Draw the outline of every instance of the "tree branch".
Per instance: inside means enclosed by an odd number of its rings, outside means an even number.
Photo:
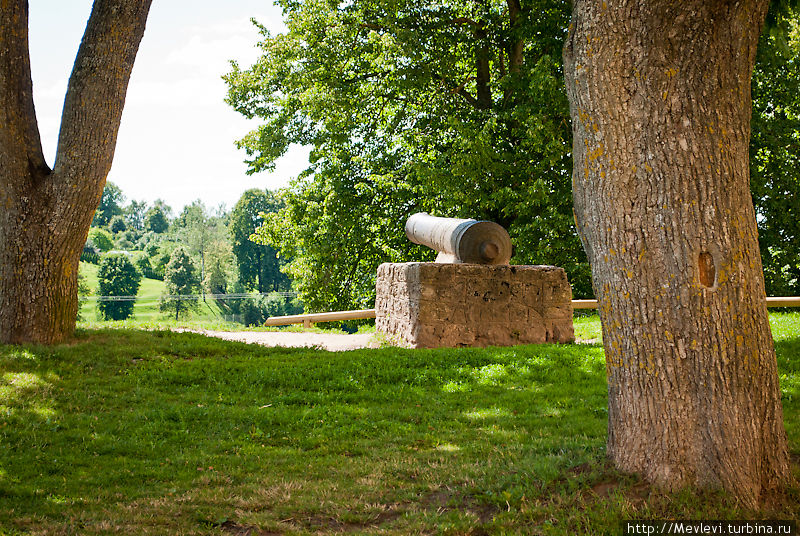
[[[14,0],[4,3],[0,12],[0,160],[3,170],[3,181],[11,181],[10,173],[24,171],[35,180],[44,179],[50,172],[44,157],[36,117],[33,98],[28,41],[28,0]]]
[[[440,75],[439,77],[442,82],[446,85],[451,93],[460,95],[462,97],[471,105],[475,107],[479,106],[478,100],[465,89],[466,83],[475,78],[469,77],[462,83],[458,86],[454,87],[454,83],[445,77]]]
[[[519,27],[519,17],[522,11],[521,5],[519,0],[507,0],[510,28],[512,40],[509,44],[509,68],[512,73],[519,72],[524,60],[523,54],[524,50],[524,40],[518,37]]]
[[[54,170],[67,181],[104,181],[110,169],[131,71],[145,27],[146,20],[152,0],[95,0],[70,78],[63,110]]]

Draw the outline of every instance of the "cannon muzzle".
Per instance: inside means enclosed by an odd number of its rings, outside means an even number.
[[[436,262],[488,264],[493,265],[508,264],[512,253],[511,241],[508,232],[497,223],[470,219],[462,219],[435,217],[425,213],[416,213],[408,219],[405,226],[406,235],[412,242],[427,246],[439,252]]]

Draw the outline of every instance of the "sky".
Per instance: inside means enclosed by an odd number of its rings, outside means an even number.
[[[257,29],[249,22],[252,16],[275,33],[284,30],[280,10],[267,0],[153,0],[147,26],[132,73],[112,167],[108,180],[120,186],[127,199],[148,202],[163,198],[176,212],[198,198],[212,209],[223,203],[230,209],[246,189],[283,187],[307,165],[308,150],[296,146],[279,162],[274,172],[246,175],[245,153],[235,148],[234,143],[259,123],[247,120],[225,104],[226,86],[221,76],[230,70],[229,60],[236,60],[242,68],[251,65],[259,57]],[[62,107],[68,79],[91,8],[92,0],[30,0],[29,36],[34,97],[45,156],[51,166],[55,154]]]

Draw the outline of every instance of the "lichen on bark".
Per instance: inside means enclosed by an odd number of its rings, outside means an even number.
[[[773,345],[767,315],[754,211],[749,191],[750,80],[758,37],[768,1],[744,0],[740,2],[576,0],[564,56],[566,85],[573,119],[574,151],[573,187],[576,222],[588,255],[603,328],[609,384],[608,455],[621,470],[639,473],[669,490],[689,486],[726,489],[753,507],[769,491],[782,488],[791,478]]]

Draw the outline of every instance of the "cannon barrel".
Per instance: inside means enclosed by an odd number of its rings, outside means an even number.
[[[439,252],[436,262],[445,262],[487,264],[508,264],[512,253],[511,241],[507,231],[497,223],[470,219],[462,219],[435,217],[425,213],[416,213],[408,219],[405,226],[406,235],[412,242],[427,246]]]

